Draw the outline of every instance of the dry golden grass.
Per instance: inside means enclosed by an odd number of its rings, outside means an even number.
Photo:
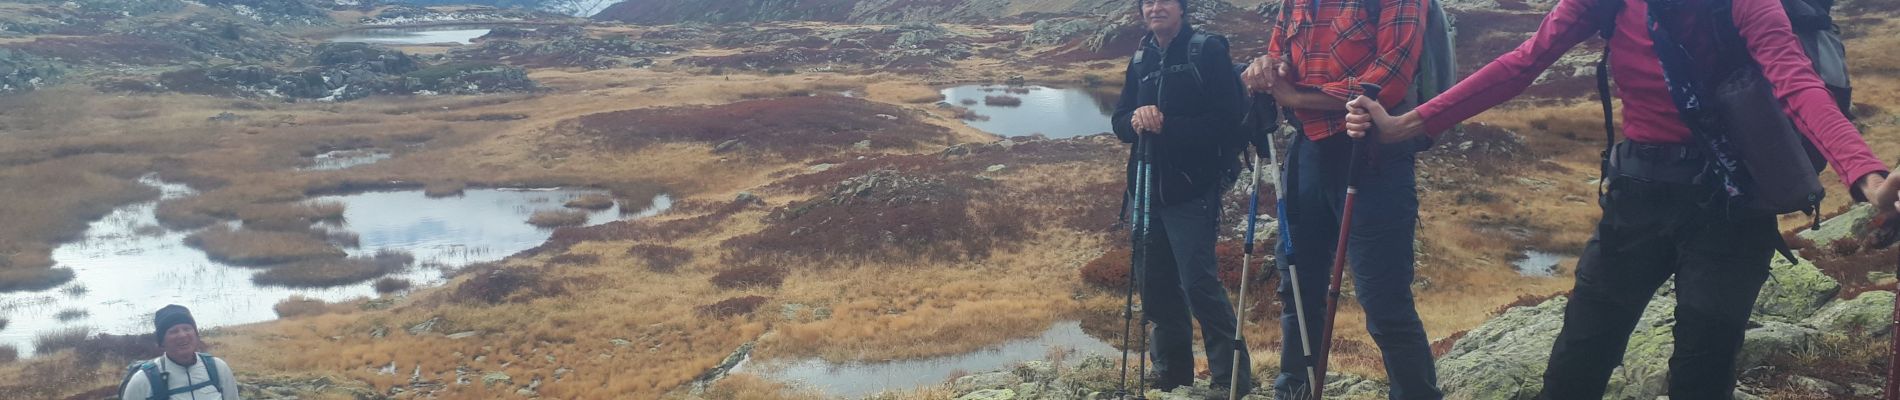
[[[612,196],[600,194],[590,194],[581,196],[568,201],[564,205],[565,207],[592,210],[602,210],[610,208],[614,205],[614,200]]]
[[[186,243],[204,251],[214,260],[240,265],[267,265],[309,260],[342,258],[346,255],[343,251],[329,244],[322,238],[310,232],[259,231],[246,228],[235,230],[223,225],[215,225],[187,237]]]
[[[466,183],[459,181],[436,181],[425,184],[424,191],[425,196],[432,198],[436,198],[458,196],[462,195],[466,187]]]
[[[576,226],[586,223],[588,216],[588,212],[577,210],[544,210],[533,213],[529,218],[528,223],[539,227],[550,228],[568,226]]]
[[[774,381],[754,375],[741,373],[725,377],[710,387],[707,391],[704,398],[711,400],[813,400],[827,398],[820,394],[799,390],[784,383]]]
[[[408,268],[414,261],[413,257],[405,252],[390,250],[383,250],[371,257],[336,258],[300,261],[272,267],[255,275],[252,280],[261,285],[296,287],[329,287],[361,283]]]
[[[340,202],[330,201],[276,204],[262,204],[243,207],[237,210],[237,216],[243,223],[245,228],[270,230],[298,231],[308,229],[311,224],[318,222],[343,222],[344,205]]]
[[[562,252],[501,262],[560,286],[565,294],[517,296],[493,303],[456,301],[451,294],[472,275],[458,277],[445,288],[417,288],[388,309],[336,313],[292,312],[302,317],[226,329],[216,337],[220,354],[249,371],[325,374],[381,392],[410,383],[408,372],[420,367],[423,381],[453,382],[457,367],[512,375],[511,386],[447,385],[434,394],[443,398],[502,398],[539,376],[543,398],[661,398],[672,395],[744,342],[759,340],[758,359],[817,357],[837,362],[955,354],[1038,333],[1055,321],[1113,314],[1121,306],[1117,293],[1082,286],[1074,270],[1124,236],[1055,225],[1039,224],[1033,240],[980,261],[845,262],[820,268],[793,264],[779,288],[717,289],[707,279],[730,268],[719,242],[766,229],[767,207],[742,210],[713,229],[672,238],[577,243]],[[533,70],[533,77],[554,89],[549,94],[464,97],[376,98],[341,104],[277,104],[240,108],[225,100],[169,95],[115,99],[82,90],[59,90],[1,99],[0,120],[9,129],[0,146],[0,187],[33,189],[0,193],[0,248],[10,257],[0,279],[16,271],[49,271],[51,244],[83,228],[86,217],[152,195],[131,181],[142,172],[160,171],[169,181],[190,183],[203,194],[161,206],[167,225],[203,226],[307,199],[311,193],[389,181],[419,182],[433,195],[455,194],[465,187],[532,183],[610,188],[627,209],[641,209],[659,189],[629,196],[620,187],[666,188],[677,203],[723,204],[734,196],[802,173],[811,160],[736,160],[711,154],[708,144],[667,143],[632,152],[607,152],[552,128],[578,116],[636,108],[724,103],[751,96],[852,89],[870,99],[932,113],[929,122],[954,130],[957,142],[992,140],[926,104],[942,99],[933,86],[914,77],[828,74],[700,76],[659,68],[592,71]],[[1520,133],[1533,159],[1503,176],[1482,177],[1498,201],[1460,205],[1459,186],[1423,190],[1419,306],[1433,341],[1476,326],[1496,307],[1523,295],[1543,295],[1569,288],[1568,260],[1555,278],[1523,277],[1510,270],[1509,257],[1525,246],[1562,252],[1580,246],[1596,214],[1591,184],[1599,141],[1594,104],[1532,106],[1494,111],[1478,118]],[[0,391],[52,398],[116,382],[113,369],[74,366],[63,355],[0,365]],[[1118,182],[1119,158],[1058,165],[1009,165],[1014,172],[994,177],[1004,188],[1027,191]],[[302,151],[346,142],[386,148],[419,143],[414,153],[344,171],[294,173]],[[1347,301],[1340,317],[1340,370],[1368,376],[1383,375],[1357,306]],[[745,374],[715,384],[709,398],[815,398]],[[1246,325],[1258,367],[1272,366],[1279,343],[1275,321],[1255,320]],[[1864,103],[1880,105],[1900,101],[1900,79],[1889,75],[1856,76]],[[766,297],[755,311],[719,319],[700,316],[696,309],[725,298]],[[1900,129],[1881,121],[1868,129],[1878,155],[1900,152]],[[666,258],[671,272],[649,271],[654,260],[627,251],[636,246],[677,249],[692,256]],[[829,308],[831,318],[785,318],[777,312],[785,303]],[[1855,52],[1857,71],[1900,64],[1892,55]],[[1079,81],[1090,75],[1118,77],[1114,70],[1078,68],[1036,74]],[[33,115],[72,109],[119,109],[66,122]],[[208,124],[203,118],[234,107],[257,124]],[[948,81],[998,79],[997,68],[957,68]],[[456,120],[445,115],[517,114],[529,117],[503,124]],[[1499,240],[1489,226],[1520,226],[1535,233],[1521,240]],[[804,201],[810,194],[757,192],[772,206]],[[1039,213],[1084,213],[1081,204],[1037,204]],[[568,254],[599,255],[597,262],[546,264]],[[412,336],[403,330],[436,317],[440,321],[432,332]],[[1868,35],[1849,46],[1879,46],[1892,35]],[[707,211],[687,208],[656,219],[688,219]],[[480,340],[447,340],[446,333],[481,331]],[[1469,183],[1481,177],[1427,167]],[[376,374],[392,361],[403,374]],[[958,66],[1003,65],[973,58]],[[899,397],[948,397],[925,390]],[[12,390],[51,381],[52,389]],[[911,152],[932,154],[943,147],[933,144]],[[550,374],[561,368],[572,370],[557,381]],[[351,129],[318,126],[348,122]]]
[[[866,87],[866,97],[875,100],[907,104],[927,104],[941,101],[945,98],[939,91],[929,86],[905,82],[877,82]]]
[[[337,314],[346,313],[357,310],[359,306],[353,302],[331,303],[318,299],[309,298],[299,295],[294,295],[273,305],[274,312],[281,318],[294,318],[330,314]]]

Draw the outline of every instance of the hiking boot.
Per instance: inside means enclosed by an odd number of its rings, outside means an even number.
[[[1230,386],[1211,385],[1208,392],[1204,393],[1204,399],[1211,400],[1229,400],[1230,390]],[[1239,396],[1244,398],[1251,393],[1250,387],[1242,387]]]
[[[1147,388],[1162,391],[1169,391],[1186,386],[1190,386],[1193,382],[1178,382],[1163,380],[1156,371],[1150,370],[1142,379]]]

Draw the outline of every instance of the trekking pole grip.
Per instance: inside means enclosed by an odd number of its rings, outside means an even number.
[[[1368,153],[1370,149],[1365,149],[1363,143],[1373,139],[1377,133],[1376,127],[1366,130],[1363,138],[1353,138],[1350,157],[1352,161],[1348,169],[1348,179],[1349,185],[1356,185],[1358,176],[1358,163],[1364,162],[1370,165],[1373,161],[1368,159]],[[1383,89],[1380,85],[1371,83],[1360,83],[1363,93],[1360,97],[1367,98],[1372,101],[1377,102]],[[1375,140],[1370,142],[1377,143]]]

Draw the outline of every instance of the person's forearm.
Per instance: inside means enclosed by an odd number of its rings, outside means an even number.
[[[1396,121],[1390,129],[1394,130],[1399,135],[1403,137],[1413,137],[1421,135],[1425,135],[1436,136],[1431,132],[1426,132],[1423,117],[1415,110],[1396,117]]]
[[[1289,108],[1300,110],[1333,111],[1343,111],[1343,105],[1347,99],[1333,97],[1324,92],[1308,88],[1293,87],[1279,90],[1275,90],[1273,94],[1278,105]]]

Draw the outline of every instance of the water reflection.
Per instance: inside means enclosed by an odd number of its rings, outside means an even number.
[[[56,247],[52,256],[59,266],[73,269],[76,277],[63,287],[35,292],[0,293],[0,316],[11,321],[0,333],[0,345],[14,345],[24,355],[31,355],[35,336],[68,327],[92,327],[94,332],[133,334],[150,332],[150,312],[167,303],[188,305],[203,328],[275,320],[274,304],[293,295],[336,301],[376,296],[371,282],[327,288],[290,288],[255,285],[251,277],[261,269],[232,266],[210,260],[203,252],[183,244],[189,233],[157,228],[156,201],[123,206],[90,223],[82,238]],[[443,283],[442,270],[426,266],[458,267],[472,263],[496,260],[543,243],[552,232],[525,223],[533,211],[561,208],[568,199],[605,191],[578,189],[468,189],[461,197],[427,198],[420,190],[376,192],[321,197],[313,200],[345,203],[345,223],[322,228],[357,233],[361,246],[344,250],[352,256],[368,256],[385,249],[408,251],[414,255],[418,266],[391,275],[423,286]],[[161,200],[193,195],[189,188],[147,177],[141,182],[161,189]],[[588,224],[600,224],[623,217],[617,207],[589,213]],[[671,206],[671,199],[662,195],[647,209],[629,218],[651,216]],[[88,315],[62,322],[55,314],[67,310],[84,310]]]
[[[311,157],[310,165],[298,169],[308,171],[320,171],[345,169],[358,166],[371,164],[392,158],[394,154],[386,150],[368,149],[359,149],[357,150],[338,150],[321,153]]]
[[[1563,259],[1563,255],[1534,250],[1526,250],[1523,254],[1524,258],[1513,261],[1513,265],[1522,275],[1543,277],[1554,276],[1558,265]]]
[[[1111,131],[1110,118],[1116,93],[1096,93],[1083,89],[1030,86],[967,85],[942,89],[941,92],[949,104],[968,108],[988,120],[966,120],[967,124],[980,130],[1003,136],[1024,136],[1042,134],[1050,138],[1063,138],[1087,135]],[[1006,105],[1011,98],[1020,100],[1020,105]]]
[[[1045,359],[1052,350],[1073,351],[1069,359],[1074,360],[1092,354],[1112,354],[1118,352],[1108,344],[1083,332],[1080,321],[1065,321],[1057,323],[1038,337],[1008,342],[991,348],[958,355],[912,360],[881,362],[830,363],[820,359],[781,361],[747,362],[734,368],[733,373],[744,372],[819,390],[832,397],[843,398],[859,398],[887,391],[906,390],[945,383],[955,373],[972,373],[1005,369],[1024,362]]]
[[[330,42],[355,42],[392,45],[412,45],[445,43],[472,44],[474,39],[490,33],[491,28],[474,28],[464,26],[458,27],[394,28],[382,28],[355,30],[342,33],[329,39]]]

